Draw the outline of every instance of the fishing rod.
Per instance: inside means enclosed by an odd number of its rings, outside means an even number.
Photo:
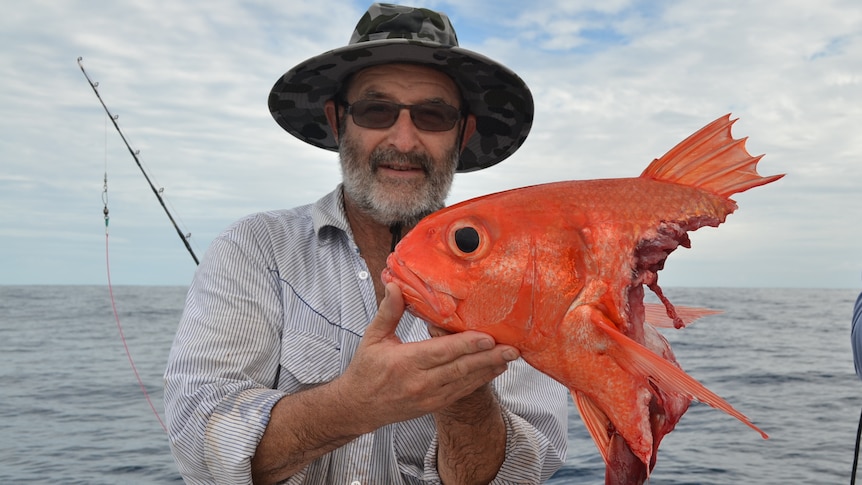
[[[862,440],[862,415],[860,415],[859,426],[858,424],[857,430],[855,448],[854,456],[851,473],[850,481],[850,485],[855,485],[856,481],[857,470],[860,452],[860,440]]]
[[[139,151],[133,150],[119,126],[117,122],[118,116],[113,115],[108,108],[100,95],[98,88],[98,83],[94,83],[86,72],[82,63],[82,57],[78,57],[77,62],[82,72],[118,133],[153,192],[183,243],[197,266],[200,262],[189,243],[190,234],[186,235],[180,229],[169,210],[161,194],[161,190],[157,189],[144,169],[138,157]],[[106,215],[106,224],[107,222],[107,213]]]
[[[851,344],[854,362],[854,366],[857,376],[862,378],[862,293],[860,293],[855,302],[851,321]],[[860,442],[862,442],[862,415],[860,415],[859,422],[857,429],[856,439],[850,481],[850,485],[855,485],[860,453]]]

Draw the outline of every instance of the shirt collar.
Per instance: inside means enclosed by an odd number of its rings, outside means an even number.
[[[320,199],[312,206],[312,220],[315,233],[320,240],[326,237],[324,229],[330,227],[341,231],[347,234],[352,240],[352,234],[344,207],[342,184],[339,184],[336,189]]]

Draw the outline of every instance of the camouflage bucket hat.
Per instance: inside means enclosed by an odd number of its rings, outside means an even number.
[[[476,132],[468,141],[461,155],[457,172],[468,172],[487,168],[507,158],[522,145],[531,128],[534,108],[532,96],[526,84],[510,69],[482,55],[459,47],[454,29],[446,15],[426,9],[374,3],[359,21],[347,46],[333,50],[307,60],[285,73],[275,84],[267,101],[272,115],[282,128],[307,143],[333,151],[338,149],[324,114],[324,103],[336,96],[347,76],[363,68],[386,63],[410,63],[428,65],[445,73],[453,79],[477,122]]]

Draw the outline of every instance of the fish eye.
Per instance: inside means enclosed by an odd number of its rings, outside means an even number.
[[[485,221],[476,216],[469,216],[455,219],[441,235],[448,254],[457,258],[464,260],[465,264],[478,260],[487,256],[493,247],[493,237]]]
[[[455,231],[454,236],[455,243],[458,249],[464,253],[467,254],[473,253],[479,247],[480,239],[478,231],[474,227],[467,226],[459,228]]]

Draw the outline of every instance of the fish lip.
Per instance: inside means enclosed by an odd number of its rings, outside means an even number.
[[[451,316],[456,305],[453,298],[435,291],[392,253],[387,259],[387,266],[384,270],[382,278],[385,283],[394,282],[400,287],[406,301],[408,310],[429,321],[438,322]],[[448,301],[443,302],[440,297],[448,297]]]

